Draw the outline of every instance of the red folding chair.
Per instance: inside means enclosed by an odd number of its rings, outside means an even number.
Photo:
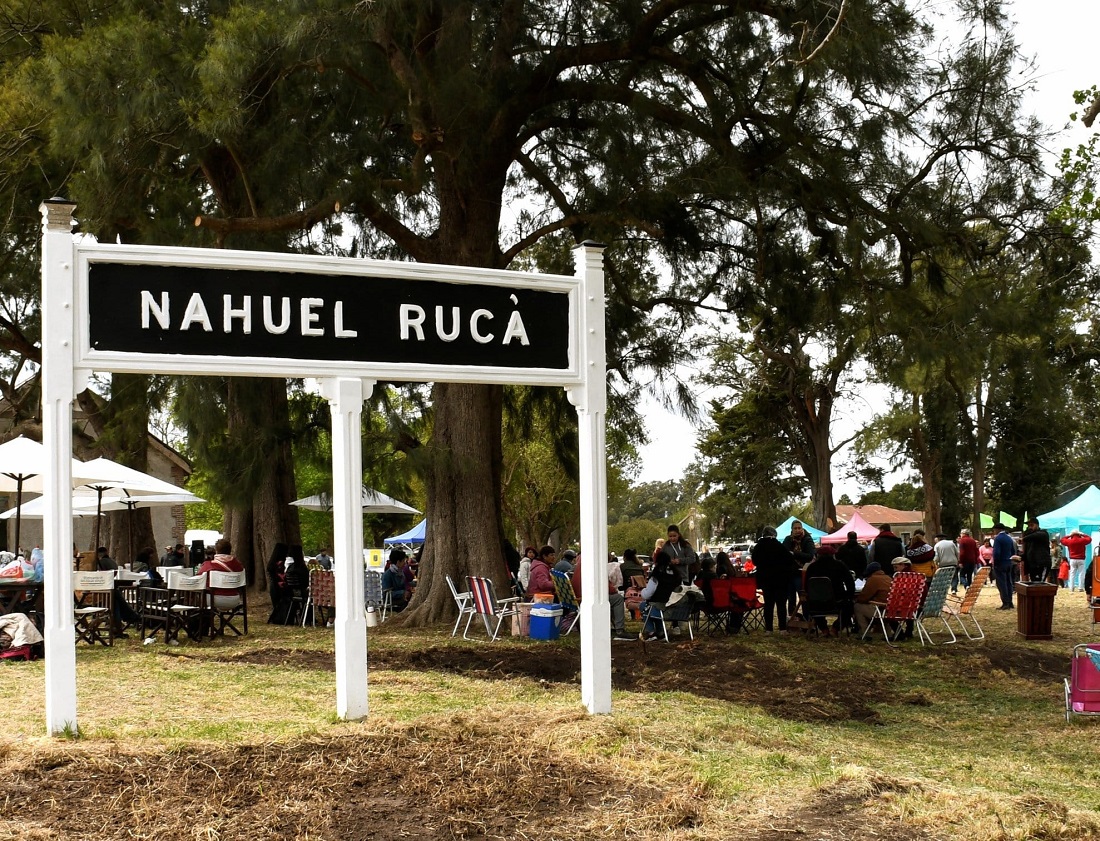
[[[704,580],[701,588],[706,598],[703,606],[699,614],[702,624],[701,630],[712,634],[717,631],[722,630],[729,634],[730,628],[731,594],[731,579],[711,579]]]
[[[872,602],[875,612],[861,637],[863,640],[878,621],[887,644],[893,646],[893,641],[904,629],[904,622],[915,620],[922,604],[926,585],[926,577],[920,572],[897,572],[893,577],[886,604]],[[892,635],[886,626],[887,621],[899,623]]]
[[[757,597],[757,584],[754,576],[740,576],[727,579],[730,583],[731,619],[733,614],[741,614],[741,624],[740,629],[746,632],[763,629],[763,604]]]

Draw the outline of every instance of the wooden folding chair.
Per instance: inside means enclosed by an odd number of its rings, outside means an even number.
[[[971,640],[979,640],[984,639],[985,635],[973,613],[973,609],[988,579],[990,572],[990,568],[984,566],[976,569],[972,582],[962,597],[947,595],[943,607],[943,612],[956,621],[962,632]],[[970,620],[974,627],[975,633],[971,634],[963,618]]]
[[[236,590],[236,597],[210,593],[210,608],[212,621],[211,630],[214,635],[224,636],[226,629],[232,630],[237,636],[247,635],[248,631],[246,573],[242,571],[226,571],[210,570],[208,583],[209,590]],[[238,618],[242,620],[243,631],[233,623]]]
[[[95,571],[77,571],[73,573],[74,609],[74,624],[78,642],[82,640],[90,645],[98,643],[105,646],[113,646],[114,632],[113,607],[114,589],[114,570]]]
[[[207,573],[192,576],[176,575],[171,576],[168,597],[167,620],[165,624],[165,643],[178,645],[181,630],[193,641],[201,641],[206,634],[208,624]]]
[[[473,606],[476,614],[481,616],[491,640],[495,641],[498,637],[504,619],[517,614],[518,597],[512,597],[500,600],[496,597],[493,579],[471,575],[467,579],[472,597]],[[474,614],[468,616],[463,639],[469,639],[468,634],[469,627]],[[491,625],[493,619],[497,620],[495,626]]]

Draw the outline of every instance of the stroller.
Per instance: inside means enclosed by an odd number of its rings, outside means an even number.
[[[1071,665],[1071,677],[1065,680],[1065,714],[1068,723],[1072,714],[1085,715],[1100,715],[1100,644],[1091,643],[1075,645]]]

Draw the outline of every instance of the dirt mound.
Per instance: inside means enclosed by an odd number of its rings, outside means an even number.
[[[615,689],[653,692],[679,691],[707,698],[761,707],[773,715],[798,721],[877,721],[878,715],[872,707],[896,699],[895,693],[871,675],[857,676],[823,667],[795,670],[778,658],[732,641],[711,640],[674,644],[615,643],[612,650],[612,682]],[[490,679],[522,677],[552,683],[579,683],[580,656],[577,648],[557,646],[537,650],[504,645],[484,647],[433,646],[413,651],[383,650],[369,653],[369,668],[396,670],[432,670]],[[231,663],[292,665],[302,668],[331,671],[335,667],[331,653],[272,648],[216,658]]]

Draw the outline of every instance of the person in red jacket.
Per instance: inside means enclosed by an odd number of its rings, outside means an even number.
[[[1071,533],[1060,540],[1061,544],[1067,548],[1070,570],[1070,575],[1069,579],[1071,592],[1076,591],[1079,587],[1084,588],[1081,579],[1085,564],[1086,547],[1092,543],[1092,538],[1075,528]]]
[[[238,559],[231,554],[231,542],[223,538],[217,541],[214,548],[215,552],[213,558],[204,562],[199,569],[200,574],[207,573],[211,571],[226,572],[239,572],[244,571],[244,567]],[[210,592],[213,596],[214,606],[223,609],[230,609],[240,604],[240,596],[237,589],[211,588]]]
[[[968,588],[972,582],[974,570],[980,561],[979,547],[977,541],[973,538],[969,529],[962,529],[957,541],[959,558],[959,570],[958,581],[964,589]]]

